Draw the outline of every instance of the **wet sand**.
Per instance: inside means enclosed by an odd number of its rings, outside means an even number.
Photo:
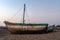
[[[0,40],[60,40],[60,28],[56,29],[52,32],[48,33],[36,34],[10,34],[10,33],[7,29],[1,28],[0,29]]]

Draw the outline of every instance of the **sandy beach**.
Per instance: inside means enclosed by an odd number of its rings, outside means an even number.
[[[9,29],[0,28],[0,40],[60,40],[60,28],[56,29],[52,32],[48,33],[36,34],[9,34],[11,33],[7,30]]]

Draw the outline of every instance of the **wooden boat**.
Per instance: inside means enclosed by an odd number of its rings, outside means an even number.
[[[13,23],[6,21],[5,22],[6,26],[11,33],[14,33],[24,31],[26,32],[27,31],[31,32],[36,31],[46,31],[48,26],[48,24],[29,24],[17,23]]]
[[[24,3],[24,7],[23,18],[23,23],[14,23],[6,21],[3,22],[7,25],[6,26],[11,33],[18,33],[25,32],[29,32],[42,31],[47,31],[48,29],[48,24],[47,23],[43,23],[42,25],[42,23],[38,24],[36,24],[28,23],[30,24],[26,23],[25,22],[24,18],[25,14],[25,5]],[[50,28],[50,30],[51,30],[51,29]]]

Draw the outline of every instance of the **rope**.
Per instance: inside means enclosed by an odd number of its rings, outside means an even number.
[[[18,13],[19,13],[21,9],[20,9],[9,19],[7,20],[9,21],[14,18],[17,14]],[[26,14],[28,18],[29,24],[30,22],[30,21],[29,17],[27,13],[27,9],[26,12]]]
[[[27,8],[26,10],[26,14],[29,22],[30,24],[30,19],[28,13],[27,12]]]
[[[14,18],[17,14],[17,12],[18,14],[21,9],[20,9],[9,19],[7,20],[9,21]]]

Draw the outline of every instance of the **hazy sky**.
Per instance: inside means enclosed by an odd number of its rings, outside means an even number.
[[[22,19],[23,15],[22,17],[23,11],[24,2],[26,5],[26,12],[25,21],[29,23],[29,22],[32,23],[42,23],[55,24],[60,24],[60,17],[59,19],[60,15],[60,0],[0,0],[0,25],[4,25],[3,21],[8,20],[6,21],[15,22],[20,22],[18,23],[22,22]],[[11,18],[13,15],[14,17],[12,18]],[[15,17],[14,15],[15,15],[16,15]],[[18,14],[16,14],[16,13],[17,13]]]

